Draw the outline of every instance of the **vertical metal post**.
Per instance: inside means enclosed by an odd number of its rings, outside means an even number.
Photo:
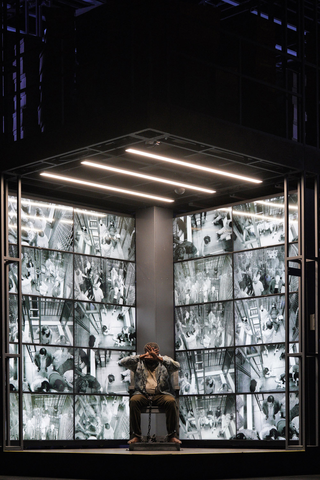
[[[4,180],[3,175],[1,175],[0,186],[0,258],[1,262],[0,267],[0,272],[1,276],[0,280],[1,296],[0,300],[1,306],[1,372],[0,381],[2,386],[4,385],[5,371],[5,358],[4,360],[5,347],[5,287],[4,283],[5,279],[5,264],[4,260],[5,252],[5,245],[4,238],[5,240],[4,229]],[[1,399],[1,411],[0,409],[1,418],[5,418],[5,390],[6,389],[2,388]],[[2,422],[1,439],[1,447],[3,448],[5,441],[5,426],[6,422]]]
[[[16,133],[16,139],[18,142],[21,138],[21,130],[20,111],[21,107],[20,94],[20,78],[21,74],[20,61],[20,0],[16,0],[16,30],[15,34],[16,40]]]
[[[289,412],[289,388],[288,390],[289,382],[289,359],[288,355],[289,351],[289,314],[288,316],[289,308],[289,264],[288,260],[289,254],[288,235],[289,223],[288,200],[288,195],[289,185],[288,178],[285,178],[284,183],[284,197],[285,229],[284,227],[285,233],[285,315],[285,368],[285,383],[286,387],[285,391],[286,413],[286,418],[288,418]],[[288,441],[289,429],[288,422],[286,422],[285,434],[286,442],[286,448],[288,448]]]
[[[300,390],[299,395],[299,403],[300,409],[299,413],[300,417],[299,426],[299,434],[300,442],[305,448],[306,444],[306,415],[305,411],[306,407],[306,394],[305,389],[306,385],[305,381],[306,367],[306,335],[307,321],[306,317],[307,313],[306,306],[306,259],[305,230],[305,213],[306,183],[305,174],[301,174],[300,186],[299,205],[300,209],[299,214],[299,253],[301,257],[301,274],[299,287],[300,297],[300,312],[301,310],[299,329],[300,333],[299,338],[299,352],[301,353],[299,369],[301,373],[299,381]]]
[[[314,213],[315,233],[315,243],[314,247],[315,263],[315,310],[314,314],[315,328],[315,383],[316,381],[315,390],[315,404],[317,407],[315,410],[315,440],[316,446],[319,446],[319,292],[319,247],[320,249],[319,240],[319,175],[316,175],[314,182],[314,201],[315,209]]]
[[[4,419],[2,430],[2,441],[3,449],[23,449],[23,429],[22,376],[22,296],[21,273],[21,181],[19,177],[17,180],[17,253],[16,257],[10,256],[8,240],[8,184],[2,175],[1,180],[1,321],[1,357],[2,361],[1,366],[2,383],[3,387],[2,392],[2,414]],[[9,305],[9,292],[8,271],[10,263],[17,265],[18,285],[18,340],[17,351],[10,351],[10,347],[8,331]],[[10,384],[9,380],[10,376],[10,359],[15,359],[18,363],[18,380],[19,416],[19,438],[18,445],[11,446],[10,429]]]
[[[305,448],[306,444],[306,418],[305,411],[306,405],[305,382],[305,345],[306,337],[304,331],[306,327],[306,270],[305,265],[306,261],[305,240],[305,177],[302,173],[300,179],[297,184],[298,202],[298,255],[290,258],[289,245],[289,181],[285,178],[284,187],[285,225],[285,270],[286,278],[285,301],[286,322],[285,329],[285,367],[286,389],[285,393],[286,405],[286,448]],[[295,442],[291,442],[289,436],[290,431],[289,427],[290,411],[290,385],[289,378],[290,358],[299,359],[299,446]],[[291,275],[299,278],[298,296],[299,298],[299,352],[290,352],[290,323],[289,315],[290,297],[289,293]],[[291,264],[297,264],[299,268],[291,267]]]

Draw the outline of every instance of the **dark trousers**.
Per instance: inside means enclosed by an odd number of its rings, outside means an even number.
[[[166,425],[168,436],[173,436],[177,429],[177,405],[175,399],[172,395],[157,394],[152,396],[152,405],[155,405],[165,410],[166,418]],[[149,398],[142,394],[135,394],[130,399],[130,425],[133,436],[141,436],[141,410],[146,407],[150,404]]]

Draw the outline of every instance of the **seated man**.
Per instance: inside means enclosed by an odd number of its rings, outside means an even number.
[[[166,417],[166,424],[169,441],[180,444],[180,440],[175,436],[178,417],[177,407],[172,386],[170,380],[170,374],[180,368],[180,364],[167,356],[161,356],[159,352],[159,347],[155,342],[150,342],[144,346],[145,354],[126,357],[119,361],[119,365],[129,369],[134,372],[134,393],[130,400],[130,424],[133,437],[128,443],[135,443],[140,441],[141,437],[141,409],[149,405],[151,399],[153,404],[165,409]]]

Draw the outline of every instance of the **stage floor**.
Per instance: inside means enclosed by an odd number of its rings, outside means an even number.
[[[269,477],[262,477],[246,478],[240,479],[243,480],[320,480],[320,474],[318,475],[301,475],[291,476]],[[38,479],[45,480],[71,480],[69,479],[58,479],[54,478],[34,477],[27,477],[5,476],[0,476],[0,480],[40,480]],[[224,479],[227,480],[239,480],[238,479],[231,479]],[[214,478],[214,480],[219,480],[218,478]],[[78,480],[76,479],[71,479],[74,480]],[[89,480],[91,479],[86,479]]]
[[[130,451],[128,445],[116,448],[58,449],[8,450],[2,453],[0,460],[0,480],[103,480],[107,478],[121,480],[140,480],[142,471],[155,480],[187,480],[191,478],[199,478],[206,480],[320,480],[319,454],[317,449],[298,450],[234,448],[184,448],[182,443],[180,451],[145,450],[141,451]],[[43,468],[46,464],[50,468]]]

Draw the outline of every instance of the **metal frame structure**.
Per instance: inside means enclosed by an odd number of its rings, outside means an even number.
[[[23,444],[22,400],[22,330],[21,326],[22,312],[21,260],[21,179],[17,177],[17,257],[10,256],[8,240],[8,184],[5,178],[1,175],[1,277],[1,357],[2,361],[1,368],[2,384],[3,388],[2,393],[2,418],[7,419],[2,424],[2,433],[3,449],[23,449]],[[17,268],[18,284],[18,343],[16,352],[10,351],[8,328],[9,306],[8,269],[11,264],[15,264]],[[9,364],[11,359],[16,359],[18,363],[18,385],[19,407],[19,445],[12,446],[10,439],[10,399]]]
[[[299,358],[299,408],[300,428],[299,443],[289,440],[289,421],[286,422],[286,449],[306,449],[307,447],[319,445],[319,394],[318,390],[319,358],[319,349],[318,345],[319,333],[318,319],[319,313],[319,288],[318,273],[319,235],[319,176],[308,177],[308,189],[306,174],[302,173],[297,181],[298,203],[299,235],[297,256],[290,256],[289,247],[289,200],[290,194],[288,177],[284,180],[285,222],[285,254],[286,276],[285,309],[289,313],[289,291],[290,277],[295,276],[299,278],[299,348],[297,352],[291,351],[289,314],[286,315],[286,337],[285,341],[286,349],[286,418],[290,419],[290,405],[289,374],[290,358]],[[1,377],[3,388],[1,395],[1,411],[4,421],[2,427],[2,450],[23,449],[23,424],[21,420],[23,414],[22,389],[22,303],[21,268],[21,178],[17,176],[16,183],[17,207],[17,251],[14,257],[9,250],[8,235],[8,181],[5,177],[1,176],[1,318]],[[9,344],[8,326],[9,310],[9,297],[8,270],[11,264],[16,265],[19,280],[18,285],[18,342],[14,344]],[[9,363],[13,360],[18,362],[19,433],[19,441],[10,442],[10,384]],[[312,203],[313,219],[307,218],[308,207],[308,201]],[[315,238],[313,242],[307,244],[307,236]],[[313,195],[310,201],[310,191]]]
[[[319,184],[319,177],[315,175],[313,184],[309,187],[313,189],[313,198],[314,218],[307,217],[306,187],[306,176],[303,172],[297,185],[298,195],[298,211],[299,225],[298,256],[290,256],[289,249],[289,183],[287,178],[284,182],[285,214],[285,267],[286,271],[285,310],[289,312],[289,293],[290,276],[295,276],[299,278],[299,348],[298,352],[290,352],[290,320],[287,312],[286,319],[286,337],[285,341],[286,349],[286,418],[290,419],[290,401],[289,376],[290,358],[298,358],[300,375],[299,382],[299,448],[304,449],[308,446],[319,446],[319,403],[318,380],[319,369],[318,365],[319,357],[318,347],[319,329],[318,325],[319,307],[318,257],[319,253],[319,202],[318,198]],[[314,267],[311,272],[312,292],[313,302],[307,294],[307,285],[308,267],[312,263]],[[311,361],[313,364],[315,389],[310,388],[307,378],[307,371]],[[297,449],[297,445],[289,440],[289,421],[286,421],[286,449],[292,448]],[[314,241],[313,252],[308,251],[306,241],[306,235],[314,235]],[[314,407],[312,419],[313,419],[314,431],[313,436],[310,424],[310,419],[307,415],[307,405]],[[310,331],[315,331],[311,339]],[[306,230],[308,225],[308,233]]]

